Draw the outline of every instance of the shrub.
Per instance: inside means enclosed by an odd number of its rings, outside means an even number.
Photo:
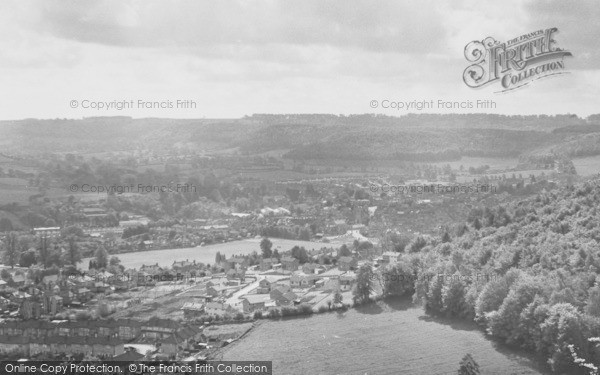
[[[458,375],[476,375],[480,374],[479,366],[477,363],[470,354],[466,354],[461,361],[459,365]]]
[[[297,309],[297,313],[304,315],[311,315],[313,312],[312,308],[310,305],[306,304],[301,304]]]

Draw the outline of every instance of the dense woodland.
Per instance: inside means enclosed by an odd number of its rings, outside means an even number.
[[[573,354],[596,365],[600,363],[600,352],[593,338],[600,336],[600,209],[600,187],[595,182],[539,194],[534,197],[507,206],[472,211],[468,223],[457,226],[454,231],[444,232],[440,238],[418,237],[400,248],[404,254],[400,263],[383,273],[382,281],[387,295],[413,295],[414,300],[423,304],[427,312],[434,315],[475,320],[493,337],[509,345],[522,348],[546,358],[553,371],[560,373],[587,373],[582,366],[574,363]]]

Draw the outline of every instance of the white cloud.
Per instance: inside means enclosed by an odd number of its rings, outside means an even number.
[[[497,113],[542,113],[569,112],[588,114],[597,111],[598,87],[598,5],[594,2],[571,2],[565,7],[553,1],[531,2],[508,0],[503,2],[464,0],[449,3],[414,1],[232,1],[93,1],[0,1],[0,66],[6,74],[0,77],[0,98],[4,118],[116,115],[176,117],[235,117],[257,112],[310,112],[355,113],[374,112],[368,105],[368,100],[386,97],[411,100],[428,97],[461,100],[492,97],[499,102]],[[493,89],[471,90],[462,83],[462,72],[467,64],[463,56],[463,48],[469,41],[490,36],[503,40],[543,27],[560,27],[559,42],[575,54],[568,62],[568,68],[575,69],[571,76],[547,80],[510,95],[492,95]],[[83,98],[110,100],[146,98],[166,99],[189,98],[198,101],[198,109],[189,111],[147,111],[101,113],[69,109],[69,100]]]

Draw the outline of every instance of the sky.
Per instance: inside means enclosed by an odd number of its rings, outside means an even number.
[[[399,116],[409,112],[531,114],[574,114],[585,116],[600,112],[600,5],[597,0],[407,1],[305,0],[301,1],[247,0],[191,1],[113,0],[2,0],[0,4],[0,120],[31,118],[77,118],[97,116],[111,116],[191,118],[236,118],[255,113],[316,113],[355,114],[370,113]],[[499,94],[499,84],[476,89],[466,87],[461,76],[469,64],[464,55],[465,46],[470,42],[491,36],[503,42],[533,31],[558,27],[555,39],[558,46],[571,52],[573,56],[565,59],[567,74],[536,81],[521,89]],[[438,108],[438,100],[446,102],[493,101],[496,108]],[[432,100],[437,104],[431,109],[382,108],[383,104]],[[115,106],[124,101],[130,106],[119,110]],[[114,108],[97,108],[110,102]]]

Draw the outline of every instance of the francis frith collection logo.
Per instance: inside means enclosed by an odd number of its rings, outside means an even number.
[[[465,58],[472,64],[466,68],[463,74],[463,79],[466,85],[472,88],[478,88],[497,81],[501,86],[500,92],[512,90],[526,85],[538,79],[567,73],[565,69],[564,58],[573,54],[558,47],[554,36],[558,31],[557,27],[543,30],[538,30],[515,38],[503,43],[496,40],[492,37],[488,37],[480,41],[473,41],[466,45],[464,52]]]

